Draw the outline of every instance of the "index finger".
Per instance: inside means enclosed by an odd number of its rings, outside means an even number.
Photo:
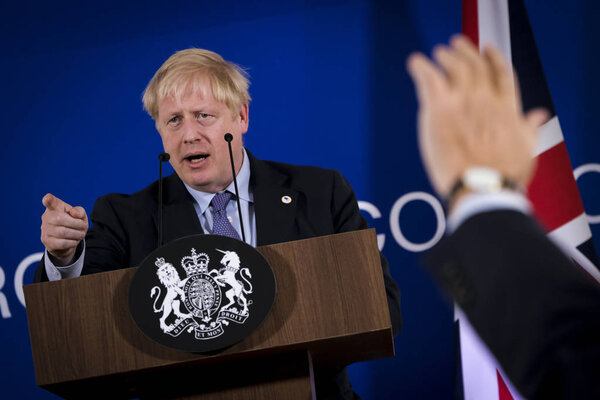
[[[72,207],[57,197],[49,193],[43,197],[42,202],[45,207],[50,210],[54,211],[58,211],[62,210],[68,212]]]

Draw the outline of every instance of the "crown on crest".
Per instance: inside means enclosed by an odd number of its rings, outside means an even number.
[[[165,259],[162,257],[158,258],[157,258],[155,262],[155,265],[159,268],[165,264],[166,264]]]
[[[195,249],[193,247],[191,250],[191,256],[184,256],[181,261],[182,266],[186,272],[187,276],[203,273],[203,274],[207,273],[209,260],[209,256],[205,253],[197,254]]]

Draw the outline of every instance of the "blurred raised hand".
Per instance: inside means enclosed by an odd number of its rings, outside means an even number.
[[[490,167],[500,172],[502,176],[525,188],[533,175],[535,164],[533,157],[538,129],[548,118],[548,113],[541,109],[532,110],[525,115],[522,111],[517,83],[512,70],[498,50],[491,46],[485,48],[482,53],[465,36],[454,36],[448,46],[442,45],[436,47],[433,52],[434,61],[419,53],[414,53],[408,58],[407,67],[415,85],[419,104],[418,121],[418,138],[420,152],[426,171],[435,190],[441,197],[446,198],[453,185],[467,168],[475,166]]]

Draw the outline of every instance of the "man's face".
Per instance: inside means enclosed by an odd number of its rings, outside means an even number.
[[[248,130],[248,105],[244,104],[237,112],[233,113],[225,104],[214,99],[209,79],[203,79],[195,85],[203,90],[187,90],[178,103],[172,95],[159,100],[156,125],[162,139],[164,150],[170,154],[170,162],[178,175],[186,184],[197,190],[205,192],[215,193],[226,188],[233,180],[227,142],[223,139],[226,133],[233,134],[232,149],[237,173],[241,167],[243,156],[242,136]]]

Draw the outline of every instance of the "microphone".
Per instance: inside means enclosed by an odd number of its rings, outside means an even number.
[[[242,236],[242,241],[246,242],[245,234],[242,215],[241,206],[238,191],[238,187],[236,178],[236,174],[233,156],[231,143],[233,139],[233,135],[230,133],[226,133],[224,136],[224,140],[228,142],[229,153],[232,170],[233,179],[238,210],[239,217]]]
[[[158,240],[158,247],[163,246],[163,224],[162,220],[163,214],[163,185],[162,166],[163,162],[166,162],[170,160],[170,155],[167,153],[161,153],[158,155],[159,163],[159,176],[158,199]]]

